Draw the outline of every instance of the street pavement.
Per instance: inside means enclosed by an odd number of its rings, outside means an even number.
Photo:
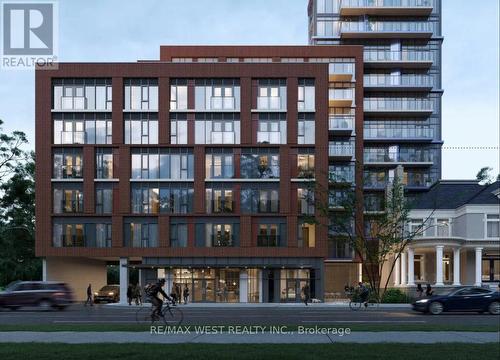
[[[183,325],[312,325],[397,324],[413,324],[427,326],[431,329],[435,325],[499,326],[500,318],[489,314],[465,313],[447,313],[437,316],[418,313],[413,311],[408,306],[371,308],[352,312],[347,305],[333,306],[322,304],[314,304],[307,306],[300,304],[289,305],[245,306],[233,306],[229,305],[209,306],[194,304],[192,305],[179,305],[184,314]],[[85,307],[80,304],[76,304],[63,311],[42,312],[35,309],[21,309],[17,311],[0,310],[0,325],[31,324],[132,324],[136,322],[135,314],[138,308],[134,305],[130,306],[96,305],[92,307]]]

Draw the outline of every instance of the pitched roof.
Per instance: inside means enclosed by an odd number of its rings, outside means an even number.
[[[500,204],[500,199],[493,193],[500,188],[500,182],[496,182],[489,185],[480,185],[477,180],[441,180],[435,184],[427,191],[420,194],[415,198],[415,203],[410,206],[414,209],[455,209],[466,204],[485,205],[491,205]]]

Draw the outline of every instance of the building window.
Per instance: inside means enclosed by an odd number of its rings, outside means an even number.
[[[97,214],[111,214],[113,206],[113,190],[112,186],[109,186],[105,184],[100,184],[96,186],[95,194],[96,198],[95,199],[95,210]]]
[[[217,113],[205,113],[201,114],[196,114],[195,129],[195,144],[240,144],[240,124],[239,115],[234,113],[227,114]]]
[[[260,113],[259,116],[257,136],[257,143],[278,144],[286,144],[286,136],[287,132],[286,119],[286,114],[282,113]]]
[[[158,214],[160,205],[159,194],[159,189],[158,187],[148,183],[142,184],[133,184],[131,189],[132,193],[131,202],[132,200],[132,213],[139,214]]]
[[[133,179],[162,179],[179,180],[184,179],[186,180],[194,178],[194,157],[191,149],[160,149],[152,148],[150,149],[133,149],[131,156],[131,174]]]
[[[234,224],[211,224],[206,224],[206,247],[231,247],[235,245],[234,231],[233,228]]]
[[[329,168],[329,181],[334,182],[354,182],[354,173],[355,175],[354,169],[354,165],[330,165]],[[370,179],[366,179],[367,182]]]
[[[234,201],[233,192],[232,188],[228,188],[221,186],[206,189],[206,209],[207,213],[232,213],[234,210]]]
[[[96,148],[96,179],[113,179],[113,149],[109,148]]]
[[[186,222],[175,219],[172,219],[170,223],[170,247],[175,248],[187,247],[188,235],[188,230]]]
[[[437,219],[437,236],[440,237],[449,237],[450,235],[450,224],[449,219]]]
[[[484,259],[483,257],[482,264],[482,281],[485,282],[499,282],[500,280],[500,259],[498,258]]]
[[[487,237],[490,238],[499,238],[500,236],[500,219],[499,215],[493,214],[487,214]]]
[[[141,113],[124,113],[125,123],[124,131],[125,135],[125,144],[158,144],[158,119],[157,114]]]
[[[239,79],[197,79],[195,85],[195,110],[226,110],[240,111],[240,92]]]
[[[279,213],[279,187],[272,185],[261,185],[255,184],[253,185],[243,185],[241,191],[241,209],[243,213]]]
[[[244,148],[246,149],[242,149],[241,160],[241,177],[245,179],[260,179],[279,178],[280,174],[279,153],[277,149]]]
[[[257,106],[257,110],[281,110],[286,111],[287,106],[286,99],[286,80],[268,80],[264,79],[259,81],[258,89]]]
[[[205,176],[207,179],[230,178],[234,178],[234,157],[231,149],[208,149],[206,156],[205,165],[206,171]]]
[[[54,149],[53,154],[53,179],[64,179],[83,178],[83,161],[82,150],[77,148],[64,148],[60,149]]]
[[[314,151],[313,149],[308,151],[306,150],[300,149],[301,153],[297,154],[297,173],[298,178],[315,178],[315,162],[314,164],[315,158]]]
[[[409,226],[410,235],[417,236],[415,237],[421,236],[423,235],[424,223],[423,219],[410,219]]]
[[[112,90],[111,79],[53,79],[53,91],[52,108],[55,110],[66,110],[70,111],[79,110],[85,110],[108,111],[112,110]]]
[[[143,248],[158,247],[158,227],[156,223],[151,223],[136,221],[129,221],[124,224],[125,246],[128,247]]]
[[[276,247],[285,246],[285,236],[286,232],[285,228],[286,224],[272,223],[262,223],[258,225],[257,246],[262,247]]]
[[[182,183],[163,183],[159,185],[158,183],[133,183],[131,189],[131,205],[133,214],[145,214],[170,213],[186,214],[192,212],[193,200],[193,185]]]
[[[353,250],[348,239],[349,238],[339,238],[335,239],[328,239],[328,258],[335,259],[352,259],[353,255]]]
[[[82,247],[86,246],[85,228],[84,224],[80,223],[68,224],[55,222],[53,226],[53,247]]]
[[[298,210],[299,214],[308,215],[314,215],[315,211],[314,200],[314,191],[310,189],[300,188],[297,189]]]
[[[315,125],[314,114],[299,114],[298,125],[298,133],[297,144],[315,144]]]
[[[86,113],[53,113],[54,125],[54,144],[112,144],[112,127],[111,114],[105,113],[90,114]]]
[[[314,79],[299,79],[298,94],[298,111],[315,111],[315,92]]]
[[[79,213],[83,212],[83,193],[81,184],[66,184],[54,186],[53,193],[53,207],[54,213],[58,214],[65,213]]]
[[[315,225],[311,224],[301,221],[298,225],[298,232],[297,236],[298,240],[298,247],[315,247]]]
[[[171,114],[170,123],[170,144],[187,144],[188,140],[188,130],[187,119],[185,114]]]
[[[170,89],[170,110],[186,110],[188,107],[188,91],[187,82],[184,80],[173,80]]]
[[[124,110],[158,110],[158,79],[126,79],[124,82]]]

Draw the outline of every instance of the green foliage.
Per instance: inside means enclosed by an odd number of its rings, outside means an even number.
[[[393,288],[386,290],[382,298],[382,303],[392,303],[396,304],[403,303],[410,303],[411,301],[410,297],[399,289],[396,289]]]
[[[18,131],[15,131],[10,134],[4,133],[2,126],[4,121],[0,120],[0,181],[1,181],[13,172],[19,162],[23,161],[26,157],[26,153],[20,148],[27,143],[26,135],[22,132]]]

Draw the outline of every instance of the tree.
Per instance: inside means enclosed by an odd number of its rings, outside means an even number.
[[[497,175],[496,180],[494,178],[492,174],[491,173],[494,169],[490,167],[484,167],[479,170],[479,171],[476,176],[476,178],[482,186],[483,185],[488,185],[494,182],[495,181],[499,181],[500,179],[500,174]]]
[[[408,228],[411,203],[406,197],[404,186],[402,182],[402,168],[398,168],[394,177],[388,184],[384,196],[377,198],[365,198],[362,204],[355,188],[349,182],[334,176],[329,176],[328,188],[322,188],[316,183],[311,183],[316,194],[314,203],[320,214],[319,218],[311,218],[306,221],[328,227],[329,240],[346,244],[351,248],[362,265],[363,274],[378,299],[382,298],[387,289],[390,277],[393,272],[397,261],[415,237],[423,233],[428,225],[432,213],[419,225],[412,228]],[[358,191],[363,188],[363,184],[356,184]],[[363,212],[363,221],[358,220]],[[387,276],[383,277],[383,274],[388,272]]]
[[[41,278],[41,260],[35,257],[35,237],[34,227],[35,203],[34,176],[35,162],[33,153],[29,153],[26,161],[17,163],[12,169],[12,175],[7,181],[0,185],[0,191],[3,195],[0,201],[0,246],[2,253],[0,260],[0,285],[5,285],[14,280],[33,280]]]
[[[20,131],[15,131],[10,134],[4,133],[2,126],[4,121],[0,120],[0,182],[4,180],[7,176],[13,172],[15,167],[18,162],[26,159],[26,153],[20,148],[27,143],[26,135]]]

